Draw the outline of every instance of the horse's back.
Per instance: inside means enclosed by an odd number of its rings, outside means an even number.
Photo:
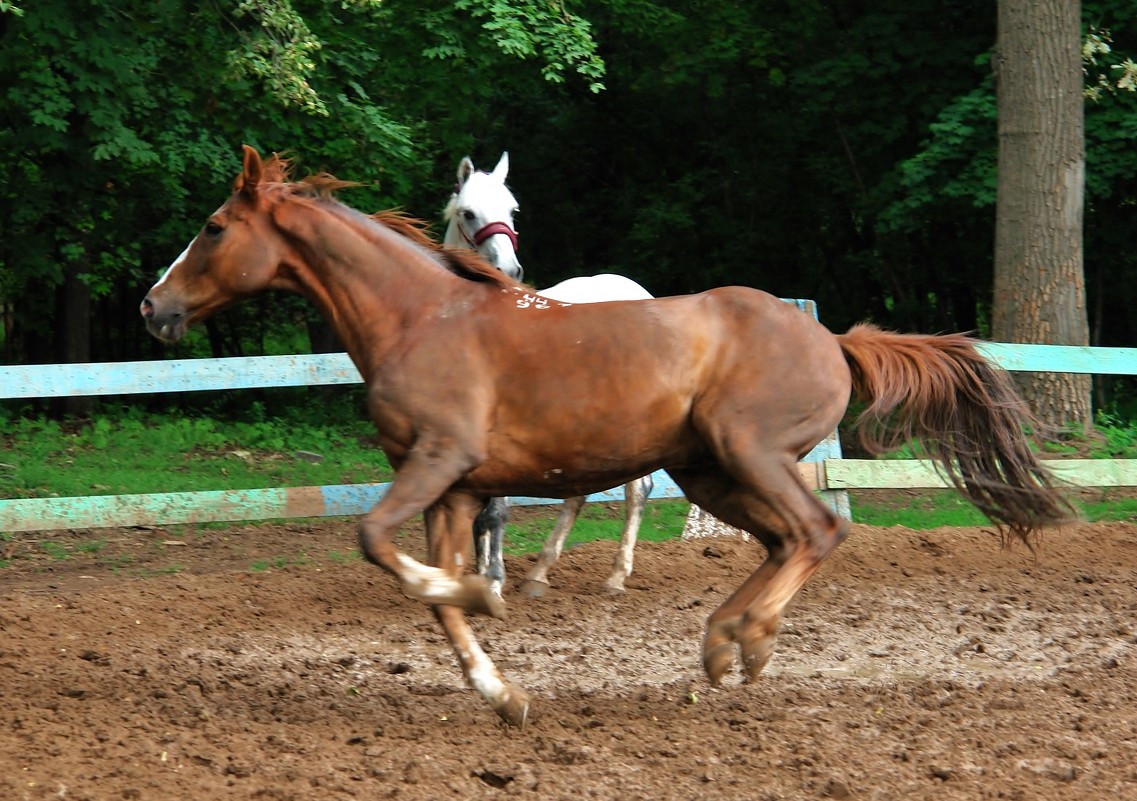
[[[602,377],[606,385],[627,387],[652,384],[657,390],[704,395],[709,383],[726,391],[760,393],[786,387],[802,393],[825,392],[849,382],[848,368],[836,338],[809,314],[763,291],[745,287],[724,287],[697,294],[624,302],[586,303],[567,305],[535,303],[532,295],[505,296],[499,313],[488,316],[485,321],[490,330],[485,338],[498,363],[511,365],[503,378],[511,383],[521,374],[557,374],[589,384]]]
[[[649,299],[654,298],[646,289],[633,280],[617,274],[602,273],[590,276],[584,276],[567,279],[546,289],[539,290],[538,295],[566,303],[589,303]]]
[[[497,296],[500,306],[480,321],[489,327],[500,347],[531,353],[539,345],[557,353],[562,347],[576,354],[574,360],[593,362],[611,348],[637,348],[647,360],[661,359],[670,364],[691,364],[702,360],[736,369],[742,364],[781,361],[791,364],[803,357],[844,362],[834,336],[810,315],[764,291],[731,285],[696,294],[654,298],[607,298],[605,302],[560,300],[549,304],[520,289]]]

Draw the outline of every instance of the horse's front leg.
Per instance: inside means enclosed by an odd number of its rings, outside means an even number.
[[[507,724],[523,729],[527,720],[530,706],[530,698],[525,691],[506,682],[494,664],[477,642],[466,620],[462,609],[446,605],[437,605],[432,608],[455,651],[468,684],[478,692]]]
[[[452,605],[435,604],[432,608],[453,647],[466,680],[495,710],[508,724],[523,728],[528,716],[530,698],[524,691],[507,683],[489,657],[481,648],[469,627],[462,609]],[[468,560],[469,540],[467,533],[481,508],[481,501],[459,493],[449,493],[425,512],[425,518],[430,562],[451,571],[458,579]]]
[[[407,594],[431,604],[445,604],[457,606],[472,612],[488,614],[497,617],[504,617],[504,605],[500,597],[489,591],[486,581],[480,576],[460,572],[465,566],[437,562],[432,566],[425,565],[396,549],[391,535],[414,516],[427,510],[470,468],[463,464],[448,469],[435,458],[421,456],[430,449],[414,449],[401,467],[383,499],[361,520],[358,528],[361,551],[368,560],[397,576]],[[468,538],[474,516],[473,512],[466,521],[464,537]],[[451,559],[458,552],[450,549]]]

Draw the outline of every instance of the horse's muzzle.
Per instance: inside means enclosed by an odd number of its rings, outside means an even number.
[[[186,330],[185,315],[177,309],[163,310],[155,306],[151,298],[147,296],[140,305],[140,312],[144,319],[149,333],[167,344],[174,344],[182,338]]]

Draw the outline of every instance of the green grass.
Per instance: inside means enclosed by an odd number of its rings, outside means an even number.
[[[278,416],[271,416],[255,401],[236,420],[221,420],[199,414],[151,413],[132,407],[111,408],[90,420],[60,422],[40,416],[21,416],[0,410],[0,498],[22,498],[259,488],[387,481],[394,475],[381,451],[375,446],[374,429],[358,407],[359,399],[325,400],[288,407]],[[915,529],[989,524],[984,517],[954,492],[892,493],[889,498],[851,492],[854,521],[879,526],[903,526]],[[1137,426],[1102,414],[1091,437],[1071,433],[1063,442],[1047,446],[1047,450],[1094,458],[1137,458]],[[618,538],[623,525],[622,514],[592,503],[586,507],[570,536],[570,544]],[[684,500],[651,502],[640,536],[644,540],[665,540],[681,534],[688,505]],[[511,523],[506,548],[514,555],[538,550],[550,530],[550,520]],[[1137,499],[1105,498],[1086,501],[1080,505],[1086,520],[1137,520]],[[43,554],[60,561],[73,552],[98,553],[106,543],[96,539],[69,548],[47,540],[41,544]],[[252,567],[259,570],[302,562],[282,558]],[[330,554],[332,561],[359,559],[358,553]],[[297,454],[303,451],[323,456],[315,463]],[[125,569],[128,560],[111,566]],[[896,454],[911,459],[910,451]],[[206,524],[212,529],[228,524]]]
[[[850,491],[850,505],[854,522],[883,527],[900,526],[916,530],[924,530],[947,526],[958,527],[993,525],[986,517],[954,491],[946,490],[924,490],[918,493],[910,493],[885,503],[877,497],[867,500]],[[1103,498],[1099,500],[1074,499],[1074,505],[1083,520],[1090,522],[1123,521],[1137,521],[1137,498]]]
[[[1104,522],[1109,521],[1137,521],[1137,498],[1124,498],[1098,502],[1088,502],[1080,505],[1087,520]]]
[[[42,551],[52,559],[58,561],[66,560],[70,554],[70,550],[65,546],[52,541],[43,541],[40,545]]]
[[[645,512],[645,518],[639,532],[639,539],[643,541],[662,541],[678,537],[682,532],[689,504],[683,500],[661,500],[649,503]],[[583,509],[566,542],[566,546],[604,539],[618,540],[624,525],[622,513],[615,515],[602,504],[586,504]],[[522,523],[509,523],[504,550],[510,554],[524,554],[539,550],[553,527],[551,520],[532,520]]]
[[[853,520],[858,523],[884,527],[899,526],[915,529],[929,529],[945,526],[979,526],[988,524],[987,518],[953,490],[932,490],[895,496],[897,500],[890,500],[886,503],[874,500],[879,494],[867,498],[855,492],[850,492],[850,505]]]
[[[328,552],[328,558],[333,562],[339,564],[347,564],[355,562],[362,561],[363,557],[361,552],[357,550],[348,552],[343,552],[336,550]]]
[[[185,566],[180,563],[173,563],[162,567],[142,570],[137,572],[138,577],[155,577],[175,575],[185,570]]]
[[[273,569],[282,569],[289,566],[301,566],[309,564],[312,560],[307,555],[301,554],[299,555],[290,557],[281,555],[254,560],[250,565],[250,570],[257,572],[264,572]]]
[[[336,423],[324,425],[279,419],[221,422],[210,418],[137,413],[97,417],[90,421],[61,423],[45,418],[0,420],[0,498],[68,497],[75,496],[258,488],[386,481],[393,475],[384,454],[374,445],[374,427],[361,416],[338,414],[333,410],[328,418]],[[314,463],[298,456],[298,452],[316,453],[324,458]]]

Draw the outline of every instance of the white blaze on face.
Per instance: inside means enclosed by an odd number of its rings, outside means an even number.
[[[188,253],[196,239],[196,236],[185,249],[166,270],[154,285],[154,289],[165,282],[175,268],[179,266],[186,258]]]

